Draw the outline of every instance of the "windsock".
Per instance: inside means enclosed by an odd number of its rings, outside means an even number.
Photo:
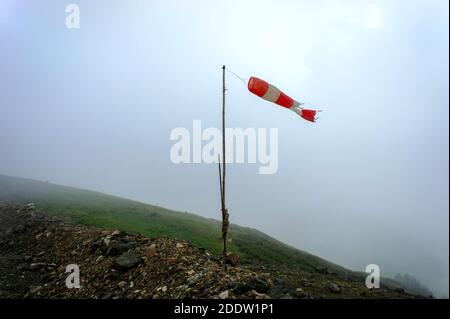
[[[261,79],[255,77],[251,77],[248,82],[248,87],[249,91],[258,96],[270,102],[272,102],[289,109],[296,113],[306,120],[313,122],[317,121],[316,120],[316,113],[320,111],[301,108],[302,104],[293,99],[281,91],[273,85]]]

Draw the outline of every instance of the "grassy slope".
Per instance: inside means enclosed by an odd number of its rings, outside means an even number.
[[[44,209],[47,213],[67,217],[79,223],[101,227],[118,229],[138,232],[148,236],[167,236],[189,241],[198,247],[202,247],[218,255],[221,251],[220,230],[220,225],[219,221],[208,219],[192,214],[175,211],[130,200],[107,195],[101,193],[26,179],[0,175],[0,202],[18,202],[22,203],[33,202],[39,207]],[[355,275],[355,273],[315,256],[282,243],[257,230],[232,224],[230,232],[232,241],[229,249],[239,254],[243,262],[254,262],[272,264],[281,264],[298,267],[305,270],[311,270],[318,266],[327,267],[331,270],[342,274]]]

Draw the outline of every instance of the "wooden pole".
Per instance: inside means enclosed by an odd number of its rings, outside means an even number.
[[[225,208],[225,187],[226,165],[226,147],[225,142],[226,138],[225,127],[225,93],[226,89],[225,84],[225,64],[222,68],[222,77],[223,81],[222,90],[222,151],[223,153],[222,158],[223,162],[222,181],[222,193],[223,207],[221,208]]]
[[[226,263],[227,249],[226,245],[227,241],[227,236],[229,224],[228,213],[226,207],[225,195],[225,191],[226,163],[226,139],[225,116],[225,93],[226,89],[225,82],[225,65],[223,65],[222,70],[222,118],[222,169],[221,169],[219,160],[219,170],[221,186],[221,199],[222,221],[222,228],[223,250],[223,264],[225,271],[227,268]]]

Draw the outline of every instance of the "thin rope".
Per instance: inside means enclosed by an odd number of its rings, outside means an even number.
[[[229,69],[227,68],[224,69],[229,72],[229,73],[233,75],[240,80],[241,80],[245,85],[247,81],[242,77],[238,75]]]

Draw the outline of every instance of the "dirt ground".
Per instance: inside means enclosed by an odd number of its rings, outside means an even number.
[[[334,274],[295,271],[279,267],[260,265],[239,265],[238,258],[230,258],[231,264],[225,272],[221,260],[204,250],[194,247],[188,242],[163,237],[149,238],[136,234],[115,230],[98,229],[75,224],[48,216],[34,208],[32,204],[21,206],[0,203],[0,298],[103,298],[107,299],[128,298],[219,298],[223,299],[234,298],[300,298],[304,299],[321,298],[411,298],[415,297],[400,290],[393,290],[385,288],[369,290],[362,283],[340,278]],[[67,288],[66,279],[77,274],[66,272],[67,265],[76,265],[79,269],[80,288]],[[76,285],[76,280],[70,280],[69,284]]]

